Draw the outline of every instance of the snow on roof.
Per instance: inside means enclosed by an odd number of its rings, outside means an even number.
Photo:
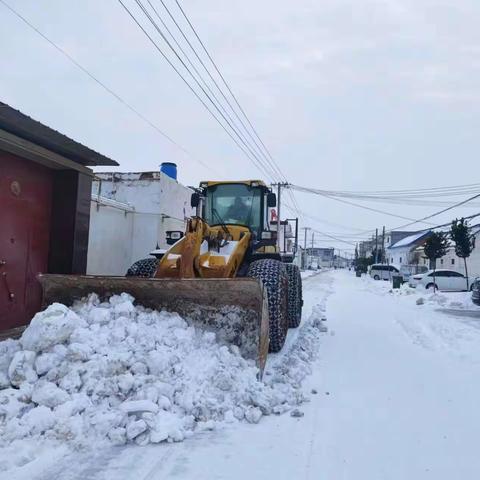
[[[390,249],[410,246],[423,237],[428,235],[431,231],[421,231],[406,237],[396,243],[390,247]]]

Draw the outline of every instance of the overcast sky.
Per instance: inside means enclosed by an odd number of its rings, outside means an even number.
[[[480,2],[476,0],[185,0],[181,3],[288,180],[298,185],[333,190],[367,190],[435,187],[478,182],[480,99]],[[180,182],[193,185],[204,179],[263,178],[261,174],[204,109],[115,0],[86,0],[79,2],[56,0],[6,0],[32,23],[189,152],[185,154],[120,104],[0,4],[0,100],[118,161],[121,171],[155,170],[162,161],[178,162]],[[323,221],[306,220],[309,226],[351,240],[353,233],[382,226],[393,227],[406,223],[402,220],[340,204],[326,198],[296,193],[302,211]],[[420,218],[441,208],[374,204],[370,206],[411,218]],[[478,205],[437,217],[438,222],[448,221],[455,215],[475,213]],[[347,245],[324,239],[318,245],[351,248]],[[174,0],[165,0],[178,16]],[[160,0],[150,0],[161,11]],[[208,171],[198,160],[211,166]],[[124,0],[133,7],[133,0]]]

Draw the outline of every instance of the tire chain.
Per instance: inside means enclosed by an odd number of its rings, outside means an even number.
[[[264,284],[267,290],[268,295],[269,315],[269,335],[270,341],[269,348],[270,352],[276,352],[280,351],[284,344],[288,329],[288,314],[287,310],[288,284],[288,277],[284,264],[277,260],[269,259],[263,259],[254,262],[250,265],[247,276],[260,279]]]

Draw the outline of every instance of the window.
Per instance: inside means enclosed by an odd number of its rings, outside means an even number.
[[[263,225],[261,225],[262,212],[263,194],[261,188],[253,188],[244,184],[223,184],[209,188],[207,192],[205,210],[205,218],[208,224],[212,225],[231,224],[250,226],[251,230],[259,234],[262,229]]]
[[[399,258],[399,263],[402,263],[402,257]]]
[[[454,265],[455,265],[455,260],[453,257],[451,260],[451,264]]]
[[[445,264],[444,263],[443,257],[440,261],[441,265]]]
[[[450,271],[448,276],[453,277],[459,277],[464,278],[464,275],[458,272]]]

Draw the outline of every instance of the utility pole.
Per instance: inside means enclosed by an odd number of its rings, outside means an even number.
[[[382,253],[384,257],[384,261],[386,260],[385,247],[385,226],[383,226],[382,239]],[[388,261],[387,262],[388,264]]]
[[[378,228],[376,228],[375,239],[375,264],[379,263],[378,262]]]
[[[309,227],[303,227],[301,228],[305,231],[304,242],[304,246],[303,259],[302,263],[303,265],[304,270],[306,266],[307,248],[307,231],[312,229]]]
[[[281,190],[282,184],[279,182],[277,186],[277,238],[277,245],[279,253],[281,251],[280,246],[280,239],[281,219]]]
[[[316,232],[312,231],[311,244],[312,252],[313,254],[314,242],[314,237],[315,233]]]

